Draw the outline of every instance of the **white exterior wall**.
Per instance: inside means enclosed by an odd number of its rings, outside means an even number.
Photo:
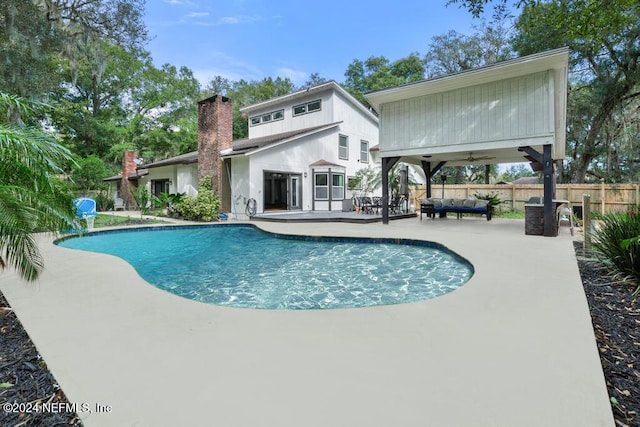
[[[249,219],[245,214],[246,205],[249,198],[256,198],[252,196],[252,182],[249,169],[249,157],[243,156],[238,156],[231,159],[231,194],[231,212],[230,212],[234,219]]]
[[[369,149],[378,144],[379,132],[378,123],[359,110],[355,109],[350,102],[338,94],[335,94],[333,103],[335,114],[334,121],[343,121],[340,125],[341,132],[340,133],[349,137],[349,161],[355,161],[356,170],[369,165],[374,166],[374,162],[369,152],[369,160],[368,164],[362,164],[359,162],[360,158],[360,144],[361,140],[369,142]]]
[[[120,181],[112,181],[110,182],[109,183],[109,192],[111,195],[111,199],[115,201],[116,198],[118,198],[118,194],[120,190]]]
[[[175,165],[175,174],[176,178],[172,179],[171,192],[174,193],[183,193],[186,195],[197,195],[197,192],[199,184],[198,180],[197,163],[181,165]]]
[[[338,146],[338,130],[333,129],[285,144],[275,149],[266,150],[250,155],[251,167],[251,182],[255,184],[252,189],[252,196],[258,203],[258,212],[264,212],[263,187],[263,171],[283,172],[302,175],[302,210],[312,210],[313,184],[311,163],[324,159],[346,167],[348,162],[337,160]],[[306,171],[308,177],[303,177]]]
[[[158,180],[167,179],[171,180],[170,189],[171,192],[175,192],[174,188],[176,181],[175,166],[164,166],[166,167],[150,168],[147,176],[141,182],[150,190],[150,184],[152,180]]]
[[[451,151],[468,151],[481,149],[483,144],[489,143],[495,146],[497,141],[504,141],[512,146],[543,144],[552,143],[554,138],[554,117],[553,72],[546,71],[520,77],[429,95],[384,104],[381,113],[381,149],[383,153],[408,151],[433,147],[450,146]]]
[[[252,113],[249,118],[274,111],[284,109],[284,119],[253,126],[249,125],[249,138],[254,138],[317,126],[334,122],[334,115],[332,101],[332,92],[329,91],[318,94],[313,94],[308,98],[294,100],[283,104],[262,109]],[[297,105],[316,100],[321,99],[321,110],[293,117],[293,107]]]
[[[148,175],[140,179],[140,183],[150,189],[150,184],[152,180],[157,180],[168,179],[171,181],[169,189],[170,193],[184,193],[187,195],[196,195],[198,186],[197,167],[197,163],[184,165],[182,164],[158,167],[149,169]]]
[[[263,188],[265,171],[278,172],[301,175],[302,195],[302,210],[313,210],[313,204],[313,163],[319,160],[326,160],[338,166],[318,166],[314,169],[326,171],[330,167],[333,171],[345,173],[345,185],[349,176],[353,176],[362,165],[358,162],[358,158],[355,153],[350,152],[350,160],[338,160],[338,142],[339,134],[348,134],[338,129],[332,129],[275,147],[245,156],[232,159],[232,173],[234,184],[233,192],[238,195],[255,199],[257,203],[257,213],[264,213],[264,199]],[[315,210],[329,210],[328,201],[316,201]],[[332,210],[342,210],[342,200],[337,200],[332,202]],[[238,205],[238,213],[244,213],[245,203]],[[345,187],[345,197],[350,198],[349,194]]]
[[[263,108],[252,112],[248,118],[284,109],[284,119],[270,122],[249,127],[249,137],[253,138],[334,123],[341,122],[336,127],[289,142],[260,149],[245,156],[240,156],[232,158],[232,197],[242,199],[234,202],[239,218],[244,216],[246,199],[253,198],[257,203],[257,213],[264,213],[264,171],[301,175],[302,195],[302,210],[329,210],[329,201],[313,201],[314,184],[312,163],[322,160],[332,163],[338,166],[319,166],[315,169],[325,171],[330,167],[334,171],[345,174],[345,198],[350,198],[351,194],[347,188],[348,178],[353,176],[361,167],[376,166],[369,152],[369,163],[363,165],[360,161],[360,140],[368,141],[370,148],[378,144],[379,137],[377,120],[354,104],[339,92],[332,89],[319,93],[311,93],[306,97]],[[321,99],[321,110],[293,117],[293,106]],[[347,136],[349,143],[348,159],[339,159],[339,135]],[[342,210],[342,200],[332,201],[331,210]]]

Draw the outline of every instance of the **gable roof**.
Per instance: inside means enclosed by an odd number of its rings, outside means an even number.
[[[234,141],[231,149],[223,150],[221,153],[223,157],[228,157],[252,152],[288,142],[338,126],[341,122],[332,123],[276,134],[253,138],[247,138]],[[182,164],[198,163],[198,151],[194,151],[141,166],[139,171],[152,168]],[[114,180],[121,179],[121,176],[106,178],[105,180]]]
[[[170,158],[151,163],[141,167],[148,168],[153,168],[172,165],[177,164],[185,164],[196,163],[198,160],[198,151],[188,153],[184,154]]]
[[[381,104],[457,89],[530,74],[551,69],[566,73],[568,61],[568,47],[560,48],[508,60],[475,68],[389,88],[370,92],[364,95],[373,108],[379,112]]]
[[[329,91],[333,90],[340,94],[355,107],[371,119],[378,123],[378,117],[336,82],[332,80],[331,81],[324,83],[305,89],[300,90],[295,92],[241,108],[240,108],[239,112],[249,115],[258,110],[265,108],[270,108],[304,98],[306,98],[310,95]]]
[[[310,164],[309,166],[335,166],[339,167],[344,168],[344,166],[333,163],[323,159],[321,159],[317,161]]]
[[[141,169],[137,169],[137,172],[135,173],[130,174],[127,179],[130,180],[136,180],[141,177],[148,175],[149,171],[145,168]],[[122,179],[122,174],[118,174],[120,175],[117,175],[105,178],[101,181],[106,182],[112,182],[117,181]]]
[[[235,141],[234,140],[232,149],[221,152],[222,156],[230,156],[242,154],[248,154],[256,152],[282,144],[332,128],[338,126],[342,121],[297,130],[254,138],[247,138]]]

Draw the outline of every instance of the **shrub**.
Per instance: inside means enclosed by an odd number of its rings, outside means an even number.
[[[155,203],[159,206],[163,206],[167,211],[167,216],[172,216],[175,211],[177,207],[181,202],[185,195],[184,193],[161,193],[158,198],[154,196]]]
[[[97,210],[102,212],[111,210],[114,206],[114,200],[110,197],[109,187],[105,188],[101,188],[95,195],[95,197],[97,208]]]
[[[147,189],[145,185],[140,185],[135,189],[129,188],[130,192],[136,203],[140,209],[141,217],[148,212],[151,206],[151,195]]]
[[[636,239],[640,234],[640,213],[636,210],[625,213],[613,213],[602,215],[602,224],[592,239],[593,246],[603,263],[616,275],[635,284],[636,288],[633,294],[638,294],[640,290],[640,246]]]
[[[500,193],[496,192],[491,192],[484,194],[477,192],[472,195],[477,199],[489,201],[489,205],[492,211],[501,204],[506,203],[506,201],[500,198]]]
[[[176,205],[176,211],[185,219],[199,221],[211,221],[219,217],[220,201],[217,195],[214,194],[212,190],[211,177],[205,176],[200,180],[198,192],[198,196],[188,196],[182,197],[180,203]]]

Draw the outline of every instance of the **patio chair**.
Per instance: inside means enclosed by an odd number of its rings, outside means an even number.
[[[125,210],[125,206],[124,201],[122,198],[115,198],[114,203],[114,211],[117,211],[118,209]]]
[[[403,196],[399,195],[392,197],[390,203],[389,207],[391,213],[400,214],[398,213],[403,213],[403,205],[404,200]]]
[[[89,198],[82,197],[72,200],[76,208],[76,213],[77,217],[85,221],[88,229],[89,230],[93,229],[94,221],[97,214],[96,204],[96,200]]]
[[[375,211],[375,213],[379,213],[379,212],[382,207],[382,197],[377,196],[373,196],[375,197],[372,197],[372,209],[376,210]]]
[[[367,196],[362,196],[364,197],[360,197],[360,204],[361,212],[366,213],[373,213],[373,202],[371,197]]]
[[[565,217],[568,218],[570,226],[570,232],[572,237],[574,234],[574,230],[573,213],[571,209],[569,207],[565,206],[559,206],[557,209],[557,220],[558,230],[560,225],[561,220],[565,218]]]

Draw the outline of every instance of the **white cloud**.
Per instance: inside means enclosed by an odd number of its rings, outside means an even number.
[[[205,17],[209,16],[209,12],[191,12],[184,17],[187,18],[198,18]]]
[[[258,16],[240,15],[235,16],[227,16],[219,18],[216,20],[208,21],[204,21],[194,22],[194,24],[205,26],[218,26],[227,25],[248,24],[255,23],[264,19]]]
[[[162,0],[166,3],[172,5],[180,5],[195,6],[195,4],[193,1],[187,0]]]
[[[222,17],[219,21],[219,23],[224,24],[237,24],[241,22],[239,18],[237,17]]]
[[[298,86],[304,83],[308,77],[308,73],[304,72],[305,71],[291,69],[291,68],[284,67],[276,70],[276,75],[282,77],[288,77],[294,84]]]
[[[231,81],[237,81],[244,79],[249,81],[254,80],[262,80],[266,75],[256,66],[252,64],[235,57],[230,56],[222,52],[210,52],[206,61],[213,65],[205,68],[194,68],[193,71],[195,77],[201,84],[204,88],[215,76],[220,76]]]

